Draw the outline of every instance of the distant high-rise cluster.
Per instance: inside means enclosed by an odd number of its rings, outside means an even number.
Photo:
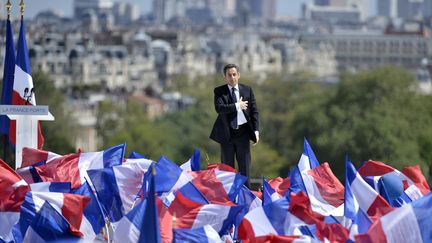
[[[377,12],[379,16],[383,16],[395,18],[395,17],[404,18],[411,18],[432,17],[432,0],[378,0],[377,3]]]
[[[244,18],[245,13],[249,19],[250,18],[259,21],[273,20],[276,15],[276,0],[153,0],[153,8],[154,18],[157,23],[165,23],[173,19],[177,19],[186,18],[195,22],[217,21],[223,19],[235,17]]]

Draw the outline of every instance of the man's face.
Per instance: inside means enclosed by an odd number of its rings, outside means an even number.
[[[237,70],[236,68],[231,68],[227,70],[224,76],[224,78],[230,86],[234,86],[237,85],[240,78],[240,74]]]

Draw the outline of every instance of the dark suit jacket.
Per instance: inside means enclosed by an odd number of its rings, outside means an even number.
[[[230,96],[230,90],[227,84],[214,88],[214,103],[216,111],[218,115],[213,127],[210,138],[219,143],[225,143],[229,142],[231,137],[230,130],[230,122],[234,117],[237,113],[237,111],[234,103],[232,103]],[[243,97],[243,101],[248,101],[248,107],[246,110],[242,110],[248,123],[246,123],[250,140],[256,142],[255,131],[259,131],[259,115],[254,95],[251,87],[242,84],[238,84],[240,97]]]

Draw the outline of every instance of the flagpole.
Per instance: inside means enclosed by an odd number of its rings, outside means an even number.
[[[19,6],[20,6],[21,20],[23,20],[24,16],[24,9],[25,7],[24,0],[21,0]]]
[[[8,145],[9,139],[8,141],[8,136],[6,133],[3,137],[4,139],[3,154],[3,158],[6,163],[8,160]],[[7,20],[10,20],[11,8],[12,4],[11,4],[10,0],[8,0],[5,5],[7,16]],[[5,82],[5,80],[2,81]]]
[[[6,6],[7,18],[9,21],[10,19],[11,7],[12,5],[10,1],[11,0],[8,0],[6,3],[5,8]]]

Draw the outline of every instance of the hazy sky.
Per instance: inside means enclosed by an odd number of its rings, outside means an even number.
[[[61,11],[67,16],[72,16],[73,12],[72,6],[73,4],[73,0],[24,0],[26,7],[25,12],[25,16],[29,17],[33,17],[39,12],[43,10],[52,9],[56,9]],[[278,15],[299,16],[300,12],[301,4],[305,2],[310,2],[313,0],[278,0]],[[116,0],[138,4],[140,6],[141,12],[145,13],[150,11],[151,5],[154,0]],[[376,0],[368,0],[371,10],[369,10],[373,13],[375,8],[374,4]],[[5,10],[4,5],[5,1],[0,1],[1,4],[3,4],[0,8],[0,12],[1,11],[3,15]],[[18,5],[19,1],[12,1],[13,4],[18,4],[13,6],[13,9],[18,10]],[[18,12],[14,12],[13,16],[19,16]]]

